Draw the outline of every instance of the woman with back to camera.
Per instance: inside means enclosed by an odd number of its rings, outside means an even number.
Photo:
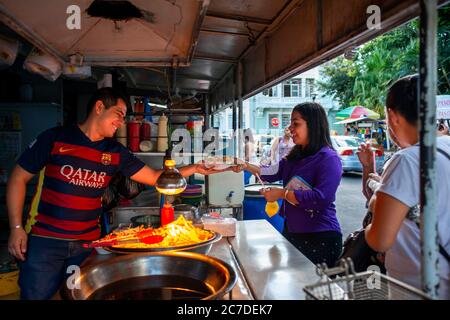
[[[381,179],[381,183],[371,201],[370,207],[374,208],[372,221],[365,230],[365,236],[368,246],[378,252],[386,252],[385,263],[388,275],[417,288],[421,288],[420,220],[418,206],[420,199],[419,131],[418,122],[419,113],[418,98],[418,75],[403,77],[396,81],[388,90],[386,101],[386,114],[390,138],[402,149],[395,153],[385,166]],[[440,288],[439,297],[443,299],[450,299],[450,214],[448,197],[450,193],[450,145],[446,136],[441,136],[436,139],[437,152],[436,157],[436,175],[437,179],[436,200],[436,207],[438,218]]]
[[[303,103],[294,107],[289,128],[295,145],[287,156],[283,158],[276,164],[269,167],[259,167],[245,162],[233,170],[238,171],[244,169],[261,176],[263,180],[270,182],[283,180],[283,188],[272,188],[261,192],[269,203],[281,199],[285,200],[280,212],[285,218],[285,223],[283,235],[308,258],[314,263],[325,263],[332,267],[340,255],[342,248],[342,236],[340,226],[336,216],[336,211],[334,203],[336,192],[342,176],[342,167],[341,162],[336,152],[332,147],[326,113],[321,105],[316,103]]]

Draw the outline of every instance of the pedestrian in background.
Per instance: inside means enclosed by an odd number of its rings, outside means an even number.
[[[271,150],[271,163],[275,164],[279,162],[282,158],[288,155],[291,150],[295,145],[292,139],[289,127],[284,128],[284,132],[283,136],[274,139]]]

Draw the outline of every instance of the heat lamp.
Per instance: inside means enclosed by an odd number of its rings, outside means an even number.
[[[156,182],[156,188],[159,193],[166,195],[174,195],[178,194],[182,192],[186,189],[187,183],[185,179],[181,174],[175,167],[176,163],[171,156],[171,148],[166,150],[166,154],[164,158],[164,170],[158,178]],[[166,197],[163,208],[161,210],[161,225],[164,225],[173,221],[174,219],[174,209],[170,203],[169,204]]]

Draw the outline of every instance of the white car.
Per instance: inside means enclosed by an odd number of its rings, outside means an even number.
[[[343,171],[346,172],[354,171],[358,172],[362,172],[362,166],[360,162],[356,153],[360,144],[366,142],[362,139],[357,137],[347,136],[331,136],[331,140],[334,148],[338,153],[342,163]],[[383,152],[375,148],[371,150],[375,151],[377,172],[380,173],[382,169],[384,162],[384,157]]]

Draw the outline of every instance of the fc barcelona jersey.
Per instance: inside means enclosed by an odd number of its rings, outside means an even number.
[[[77,124],[66,127],[57,127],[48,130],[39,135],[24,152],[18,160],[18,164],[27,171],[34,174],[39,173],[39,179],[28,217],[26,231],[36,235],[62,239],[81,240],[94,240],[100,237],[99,218],[102,211],[101,198],[113,175],[117,172],[129,177],[135,175],[145,164],[135,157],[129,150],[113,139],[106,138],[100,141],[92,142],[80,129]]]

